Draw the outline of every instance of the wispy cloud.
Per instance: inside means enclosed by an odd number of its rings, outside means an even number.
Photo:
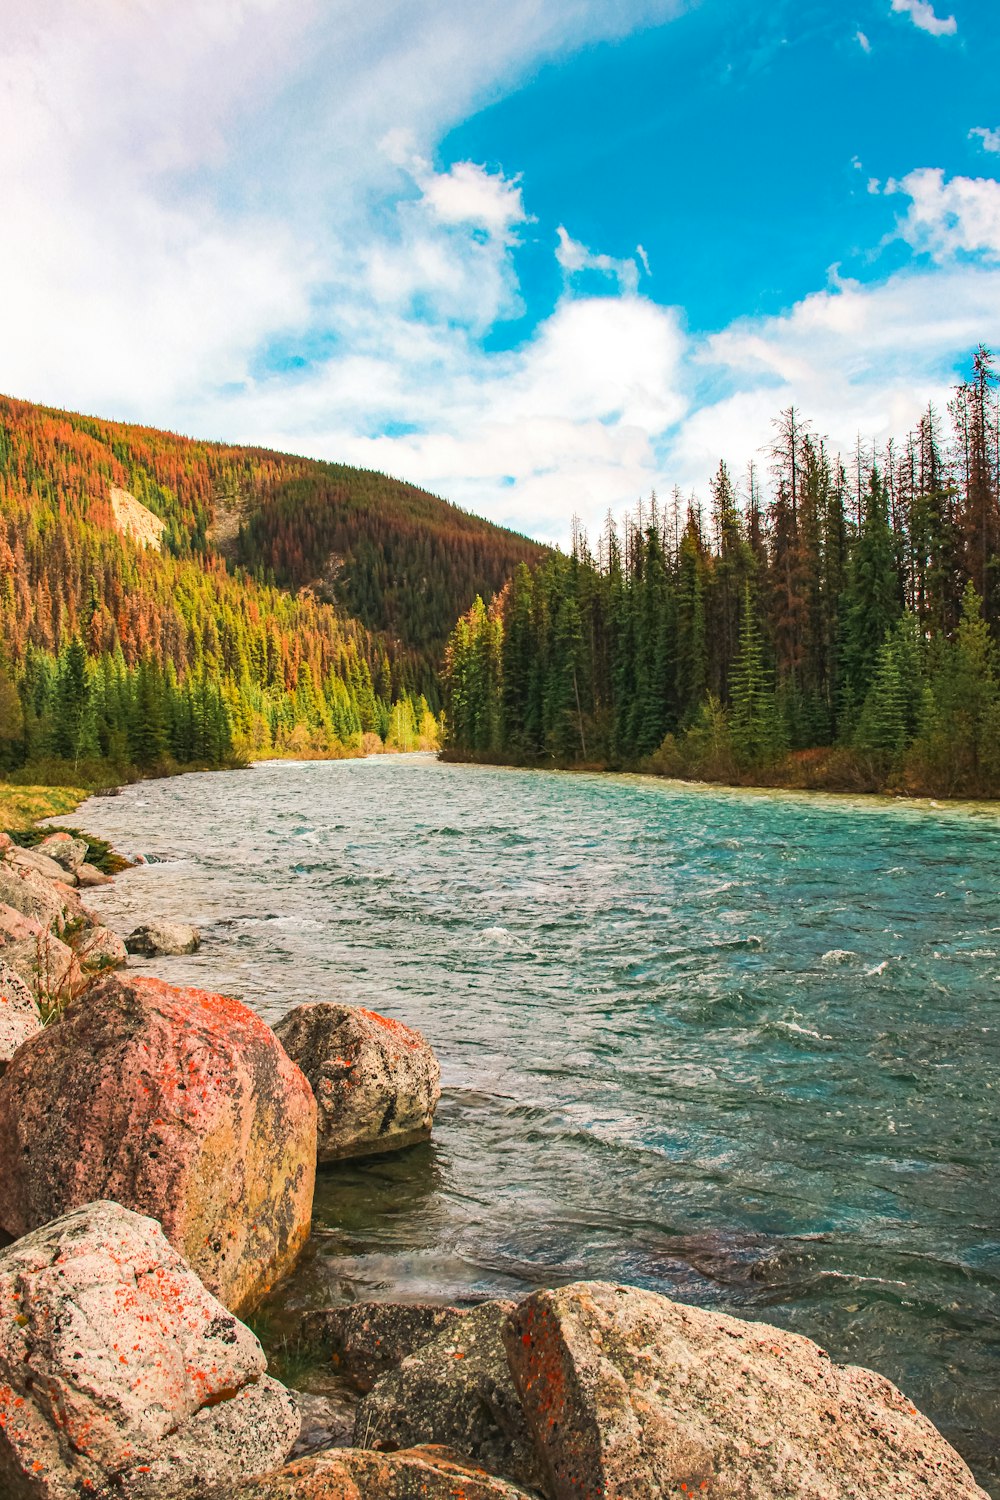
[[[595,253],[580,242],[573,240],[561,224],[557,230],[558,244],[555,252],[556,260],[568,277],[587,271],[594,271],[616,279],[622,292],[632,294],[637,293],[639,280],[639,268],[634,258],[619,259],[603,253]],[[641,257],[648,274],[648,262],[642,250]]]
[[[856,33],[856,40],[864,53],[870,54],[872,50],[872,45],[868,37],[865,32],[859,29]]]
[[[955,35],[957,31],[957,23],[953,14],[945,18],[938,17],[930,0],[892,0],[892,12],[907,14],[917,28],[935,37]]]
[[[968,132],[970,139],[979,139],[982,148],[986,153],[1000,154],[1000,128],[975,127]]]

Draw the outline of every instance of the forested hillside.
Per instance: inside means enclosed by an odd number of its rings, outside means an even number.
[[[436,743],[437,670],[449,623],[481,591],[498,587],[519,560],[541,556],[541,549],[421,492],[378,475],[257,450],[193,441],[155,430],[106,422],[3,398],[0,402],[0,773],[39,763],[52,772],[100,763],[117,772],[181,763],[216,763],[234,753],[355,753],[363,744],[406,748]]]
[[[944,417],[929,408],[915,431],[879,452],[859,450],[844,463],[792,408],[775,421],[769,474],[750,472],[739,491],[723,462],[715,475],[707,517],[696,502],[649,502],[619,530],[610,519],[595,547],[578,534],[571,557],[552,557],[533,573],[521,567],[486,608],[479,599],[451,636],[447,658],[449,743],[456,754],[525,761],[630,765],[716,779],[866,788],[889,787],[952,795],[1000,795],[1000,691],[997,644],[1000,621],[1000,432],[995,370],[990,353],[981,347]]]

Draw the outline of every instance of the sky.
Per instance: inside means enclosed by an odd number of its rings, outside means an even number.
[[[1000,0],[378,0],[7,0],[0,51],[0,391],[26,399],[186,433],[358,464],[414,481],[488,518],[564,545],[575,513],[591,531],[653,491],[701,495],[721,459],[740,477],[752,461],[766,469],[772,418],[793,402],[836,450],[903,435],[930,401],[943,409],[976,344],[1000,345]]]

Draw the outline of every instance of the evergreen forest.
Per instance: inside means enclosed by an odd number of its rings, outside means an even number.
[[[91,784],[186,765],[214,765],[267,754],[337,755],[438,745],[439,663],[450,625],[478,594],[495,590],[518,564],[544,555],[540,547],[383,475],[252,449],[190,440],[153,429],[111,423],[0,397],[0,774],[12,779]]]
[[[594,543],[577,526],[570,555],[551,555],[533,570],[521,564],[487,606],[479,597],[451,634],[446,659],[448,753],[457,758],[627,768],[721,781],[975,797],[1000,795],[1000,427],[995,363],[982,346],[944,414],[929,407],[914,431],[876,452],[859,444],[847,460],[833,453],[794,407],[775,420],[767,465],[736,482],[723,462],[713,478],[708,509],[675,493],[666,505],[654,496],[618,527],[611,516]]]

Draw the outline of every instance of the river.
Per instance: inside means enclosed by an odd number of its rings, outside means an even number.
[[[194,921],[204,936],[198,955],[155,961],[150,972],[238,995],[271,1020],[306,998],[359,1002],[422,1029],[442,1062],[443,1094],[431,1145],[320,1175],[313,1246],[283,1297],[287,1307],[354,1298],[482,1298],[586,1276],[621,1280],[807,1333],[838,1358],[873,1366],[901,1385],[962,1451],[982,1483],[1000,1495],[1000,822],[995,808],[708,788],[657,780],[443,765],[427,755],[357,761],[259,764],[250,770],[148,782],[84,804],[74,821],[127,852],[154,856],[92,899],[120,932],[151,915]]]

